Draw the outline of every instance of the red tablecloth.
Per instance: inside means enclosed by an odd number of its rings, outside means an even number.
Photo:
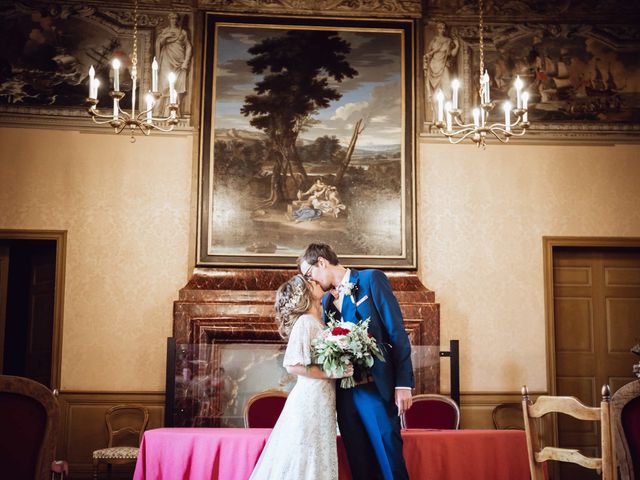
[[[270,434],[271,429],[191,428],[165,428],[146,431],[142,442],[133,480],[174,480],[178,479],[203,480],[215,479],[224,480],[247,480]],[[402,432],[404,443],[404,454],[411,479],[422,480],[477,480],[529,480],[529,474],[525,436],[523,431],[506,430],[408,430]],[[343,448],[339,437],[340,480],[350,479]]]

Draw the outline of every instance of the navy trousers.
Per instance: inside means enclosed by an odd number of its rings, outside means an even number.
[[[385,402],[380,395],[375,384],[371,382],[348,389],[337,388],[336,398],[338,423],[348,458],[353,480],[372,480],[376,479],[393,480],[409,480],[403,454],[400,420],[397,414],[397,408],[393,402]]]

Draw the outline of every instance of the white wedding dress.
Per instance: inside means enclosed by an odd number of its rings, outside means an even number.
[[[290,393],[280,416],[249,480],[338,480],[336,437],[335,380],[310,378],[298,375],[296,384]],[[321,331],[324,325],[312,315],[305,314],[298,319],[292,328],[283,362],[283,366],[308,365],[312,364],[312,353],[311,342]]]

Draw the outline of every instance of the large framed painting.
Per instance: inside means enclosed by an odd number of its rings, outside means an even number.
[[[292,266],[309,242],[331,243],[345,265],[395,268],[415,267],[414,164],[415,160],[414,81],[413,51],[414,20],[352,20],[257,17],[207,14],[204,44],[201,118],[198,265],[219,265]]]
[[[513,84],[517,75],[523,80],[529,96],[529,118],[531,128],[527,136],[545,139],[578,137],[602,142],[619,141],[637,141],[640,130],[640,28],[637,21],[640,9],[637,3],[612,0],[597,2],[557,2],[546,0],[537,2],[489,2],[485,7],[484,62],[490,78],[491,98],[499,103],[508,99],[514,104],[516,95]],[[468,0],[445,2],[429,0],[426,5],[430,14],[425,20],[423,32],[424,46],[422,54],[421,97],[423,133],[434,133],[435,92],[442,90],[447,98],[451,98],[451,79],[456,78],[462,82],[461,101],[469,122],[471,109],[478,103],[479,71],[479,57],[478,3]],[[492,116],[498,117],[503,113],[496,110]]]

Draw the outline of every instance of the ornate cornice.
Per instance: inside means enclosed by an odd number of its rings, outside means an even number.
[[[422,13],[421,0],[198,0],[198,7],[205,10],[216,11],[251,13],[333,16],[366,17],[420,17]]]

